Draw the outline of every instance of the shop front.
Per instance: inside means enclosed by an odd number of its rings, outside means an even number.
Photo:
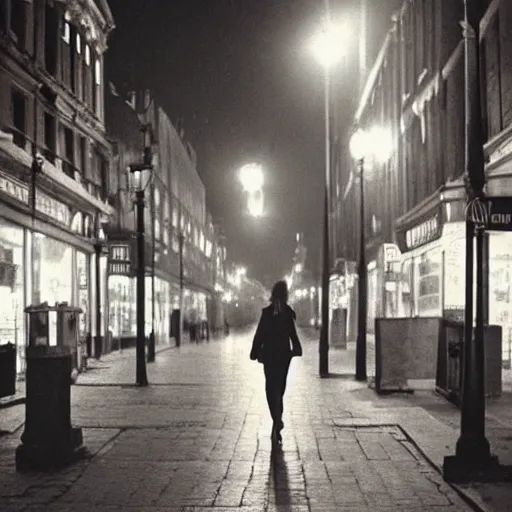
[[[109,233],[108,252],[108,329],[112,338],[112,349],[116,350],[135,345],[137,321],[136,314],[136,280],[135,271],[136,267],[135,246],[133,237],[130,233],[118,234]],[[170,343],[170,320],[172,309],[179,307],[179,286],[172,277],[166,274],[159,264],[155,269],[153,298],[153,279],[151,274],[152,270],[150,266],[146,266],[145,279],[145,334],[148,338],[154,326],[156,344]]]
[[[2,305],[0,316],[0,344],[11,342],[16,346],[17,360],[17,373],[21,375],[25,372],[25,352],[27,340],[26,317],[24,311],[27,306],[45,303],[52,306],[58,303],[66,303],[71,306],[79,306],[82,310],[79,319],[79,329],[80,343],[85,344],[86,337],[91,331],[91,290],[89,285],[91,281],[90,246],[81,236],[77,237],[70,232],[55,228],[52,224],[29,220],[3,203],[5,216],[0,218],[0,298]],[[20,223],[13,222],[5,217],[12,217]],[[33,223],[35,229],[30,229]]]

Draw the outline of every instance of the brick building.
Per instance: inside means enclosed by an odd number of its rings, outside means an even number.
[[[92,1],[0,0],[0,203],[0,299],[2,306],[0,317],[0,340],[15,342],[18,350],[18,372],[24,371],[25,325],[24,308],[30,304],[65,302],[83,308],[79,328],[82,340],[89,333],[94,333],[95,290],[90,286],[94,281],[94,244],[100,219],[112,215],[113,209],[107,203],[107,182],[110,148],[105,135],[103,100],[103,55],[107,46],[107,37],[114,24],[111,13],[105,0]]]
[[[460,22],[463,18],[463,2],[448,2],[441,0],[407,0],[391,19],[391,26],[367,80],[354,120],[354,125],[369,130],[374,124],[388,129],[392,135],[393,151],[386,163],[368,162],[364,181],[365,193],[366,254],[368,263],[368,330],[372,330],[375,316],[441,316],[452,310],[461,311],[464,307],[464,223],[465,193],[462,176],[464,171],[464,50]],[[512,3],[498,0],[481,0],[481,74],[487,181],[486,192],[490,195],[510,195],[510,168],[512,105],[511,39]],[[488,267],[486,282],[489,300],[487,313],[489,323],[503,325],[504,347],[510,343],[512,324],[510,314],[512,265],[510,259],[512,239],[510,234],[488,233]],[[344,173],[344,196],[339,203],[344,221],[336,227],[345,243],[337,255],[352,263],[353,270],[345,276],[345,282],[354,283],[359,231],[357,175],[346,150],[342,157],[349,172]],[[355,317],[357,304],[354,287],[347,286],[349,316]],[[354,323],[349,322],[349,337],[355,338]]]

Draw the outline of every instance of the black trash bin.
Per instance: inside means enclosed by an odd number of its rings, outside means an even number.
[[[14,395],[16,391],[16,352],[15,345],[11,343],[0,345],[0,398]]]

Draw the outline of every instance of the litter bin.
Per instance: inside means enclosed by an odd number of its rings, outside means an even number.
[[[0,398],[14,395],[16,390],[16,350],[14,344],[10,343],[0,345]]]
[[[73,428],[71,424],[71,403],[70,396],[72,364],[74,354],[70,347],[54,346],[27,347],[25,426],[21,439],[22,443],[16,450],[16,468],[18,472],[33,471],[49,471],[60,468],[81,457],[85,453],[81,428]]]

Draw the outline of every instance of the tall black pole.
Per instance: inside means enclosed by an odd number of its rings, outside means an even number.
[[[484,226],[474,224],[474,220],[470,216],[466,221],[466,296],[463,356],[463,381],[461,415],[461,433],[456,445],[456,455],[444,458],[444,477],[448,480],[461,482],[488,478],[498,466],[496,458],[491,456],[489,443],[485,435],[484,312],[484,261]],[[483,8],[479,0],[465,0],[464,40],[465,44],[465,157],[466,161],[465,178],[468,199],[469,213],[474,201],[483,197],[485,181],[484,139],[482,125],[479,55],[479,27]],[[476,235],[476,318],[475,332],[473,336],[473,293],[474,249],[475,231]]]
[[[151,313],[151,321],[152,329],[149,337],[147,361],[149,362],[155,362],[155,254],[156,250],[155,229],[156,210],[155,209],[155,195],[154,182],[151,183],[151,219],[152,241],[151,281],[151,304],[152,308]]]
[[[325,119],[325,189],[323,229],[323,254],[322,277],[321,318],[322,317],[319,344],[319,373],[320,377],[327,377],[329,373],[328,355],[329,347],[329,274],[330,270],[329,265],[329,209],[330,187],[330,85],[330,77],[329,70],[327,67],[324,72],[324,91],[325,109],[324,113]]]
[[[477,460],[490,457],[490,447],[485,435],[484,348],[483,344],[482,301],[482,248],[483,238],[481,230],[477,229],[476,246],[477,265],[476,310],[476,329],[473,337],[473,258],[474,223],[467,219],[466,268],[466,310],[465,321],[463,399],[461,415],[461,435],[457,443],[457,452],[458,456],[473,457]],[[484,159],[480,86],[478,30],[480,21],[478,1],[472,0],[465,0],[465,94],[466,116],[465,132],[466,160],[466,182],[468,186],[468,199],[481,196],[484,185]]]
[[[178,335],[176,339],[176,343],[179,348],[183,332],[183,324],[184,306],[183,302],[184,290],[184,278],[183,255],[184,235],[180,231],[179,236],[179,316]]]
[[[364,184],[364,159],[360,159],[358,163],[359,170],[360,196],[360,238],[358,275],[358,331],[356,345],[356,380],[364,382],[367,378],[366,355],[367,346],[366,341],[367,303],[367,281],[365,231],[365,223]]]
[[[136,384],[140,386],[148,386],[145,353],[145,264],[144,219],[144,207],[145,209],[144,190],[136,191],[137,230],[137,256],[136,295],[137,300],[136,307],[136,380]]]
[[[100,261],[102,250],[102,243],[98,241],[94,244],[95,254],[95,278],[96,300],[96,334],[94,338],[94,357],[100,360],[102,349],[101,322],[102,324],[101,315],[101,276]]]

